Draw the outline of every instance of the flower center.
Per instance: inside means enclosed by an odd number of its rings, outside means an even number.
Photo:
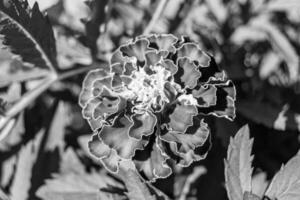
[[[168,102],[168,98],[166,96],[164,92],[164,86],[171,74],[170,72],[160,65],[159,64],[154,66],[150,66],[150,68],[153,72],[151,75],[147,74],[144,69],[145,68],[140,68],[132,73],[132,81],[127,87],[128,91],[126,93],[127,98],[134,100],[134,104],[136,109],[140,111],[144,111],[151,107],[156,110],[161,108],[165,102]]]

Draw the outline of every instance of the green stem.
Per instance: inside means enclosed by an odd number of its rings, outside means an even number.
[[[152,30],[154,26],[157,22],[157,21],[161,15],[164,9],[168,2],[168,0],[161,0],[156,8],[156,9],[149,23],[145,29],[144,30],[143,34],[145,35],[149,34]]]

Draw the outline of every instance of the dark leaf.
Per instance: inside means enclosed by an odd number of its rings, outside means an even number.
[[[0,34],[3,35],[3,39],[2,43],[6,46],[10,48],[11,52],[21,57],[23,61],[34,65],[41,68],[48,68],[53,69],[57,67],[56,58],[56,52],[55,41],[52,28],[48,19],[46,15],[45,17],[40,11],[37,3],[35,3],[32,9],[29,6],[27,0],[23,1],[19,0],[4,0],[0,2]]]

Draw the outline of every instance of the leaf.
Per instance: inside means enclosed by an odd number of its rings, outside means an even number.
[[[284,200],[296,200],[300,199],[300,173],[299,169],[300,165],[300,153],[299,151],[297,155],[296,155],[291,159],[290,159],[286,165],[281,167],[280,171],[275,175],[266,192],[265,195],[271,199]]]
[[[290,82],[294,83],[297,79],[298,78],[299,66],[299,58],[295,49],[284,34],[284,33],[280,31],[278,27],[277,27],[273,24],[265,17],[258,17],[251,20],[250,24],[255,28],[263,31],[268,35],[268,39],[271,44],[273,47],[274,51],[276,51],[280,56],[281,54],[283,61],[284,59],[288,67],[288,72],[290,80]]]
[[[0,183],[3,188],[7,187],[10,183],[15,172],[15,168],[17,161],[17,156],[11,156],[10,158],[4,161],[2,161],[1,172],[3,175],[1,177],[1,181]]]
[[[89,49],[81,44],[78,40],[73,37],[69,37],[64,34],[66,33],[60,33],[62,32],[58,30],[56,36],[57,51],[58,53],[57,60],[59,65],[61,69],[65,69],[75,66],[73,65],[79,63],[85,65],[90,65],[92,62],[90,53]]]
[[[49,21],[47,16],[45,16],[40,12],[39,7],[37,3],[35,3],[32,9],[29,6],[27,0],[23,1],[19,0],[4,0],[0,2],[0,23],[1,27],[0,30],[0,34],[3,35],[2,42],[5,46],[9,47],[12,53],[17,55],[21,57],[23,61],[32,64],[37,67],[44,68],[49,68],[53,70],[57,67],[56,58],[56,53],[55,40],[52,28]]]
[[[255,174],[252,178],[252,193],[253,193],[260,197],[264,197],[262,196],[264,195],[267,188],[269,184],[269,182],[267,180],[267,174],[265,172],[261,172],[257,174]]]
[[[223,24],[227,19],[229,14],[228,13],[229,10],[226,7],[221,0],[206,0],[205,2],[219,23]]]
[[[39,148],[42,138],[44,134],[44,130],[41,130],[37,135],[34,140],[31,141],[22,148],[19,154],[19,156],[16,167],[17,166],[14,179],[10,190],[12,200],[23,200],[28,198],[28,192],[31,186],[31,177],[33,172],[32,171],[34,164],[38,155]]]
[[[61,102],[58,102],[56,109],[55,107],[55,112],[52,119],[51,124],[48,131],[50,131],[49,132],[46,144],[45,143],[44,150],[47,151],[54,151],[57,147],[59,150],[63,149],[64,145],[65,128],[67,123],[68,117],[66,106],[67,106],[65,102],[59,101]]]
[[[246,125],[240,129],[233,139],[231,138],[229,147],[227,153],[227,160],[225,160],[225,176],[227,193],[230,200],[239,200],[243,199],[243,194],[246,192],[251,192],[251,180],[252,170],[251,163],[253,159],[253,156],[251,156],[251,148],[252,150],[253,139],[250,139],[248,126]]]
[[[293,9],[300,9],[300,2],[297,0],[287,0],[289,1],[283,0],[272,0],[274,1],[269,1],[265,6],[263,10],[264,12],[269,11],[283,11],[290,12],[292,8]]]
[[[269,52],[263,57],[262,62],[259,70],[259,74],[262,79],[264,79],[270,76],[272,72],[273,72],[278,69],[280,64],[282,60],[276,53],[272,52]]]
[[[109,184],[116,185],[116,182],[111,179],[104,174],[94,171],[90,173],[86,173],[84,165],[80,161],[75,152],[71,149],[67,149],[62,158],[63,158],[60,168],[60,174],[54,174],[52,179],[46,180],[46,184],[42,186],[37,190],[36,195],[40,198],[47,200],[85,200],[112,200],[113,198],[98,190],[105,187]]]
[[[33,6],[35,2],[38,2],[40,9],[43,11],[53,6],[59,2],[59,0],[28,0],[29,5],[32,6]]]

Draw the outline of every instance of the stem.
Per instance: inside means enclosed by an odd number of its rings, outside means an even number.
[[[34,100],[41,94],[49,88],[58,78],[56,75],[52,74],[53,75],[48,76],[42,83],[32,90],[28,92],[24,95],[22,97],[18,102],[5,113],[5,116],[12,117],[13,117],[19,113],[19,112],[25,108]]]
[[[98,66],[102,66],[98,64],[100,63],[93,63],[93,64],[86,66],[88,65],[79,65],[79,67],[74,68],[65,70],[60,72],[58,75],[58,80],[62,80],[79,74],[95,69],[100,67]]]
[[[150,183],[143,179],[138,173],[132,161],[121,161],[119,164],[119,176],[123,181],[128,192],[134,193],[136,192],[142,194],[143,198],[147,200],[152,200],[153,195],[151,195],[151,193],[153,194],[154,193],[165,200],[170,200],[170,198],[165,194]]]
[[[54,74],[52,74],[46,78],[42,83],[32,90],[23,95],[21,99],[5,112],[4,116],[0,121],[0,129],[2,133],[2,130],[12,118],[16,116],[17,114],[23,110],[33,101],[41,94],[49,88],[51,84],[52,84],[57,80],[57,76]],[[9,133],[4,134],[4,133],[0,135],[6,135]]]
[[[127,193],[129,199],[132,200],[154,200],[154,199],[146,185],[141,179],[138,175],[133,163],[130,161],[121,161],[119,164],[119,174],[124,183],[126,188],[128,192]]]
[[[186,200],[186,198],[188,194],[190,191],[191,185],[201,176],[205,174],[206,174],[207,171],[205,167],[201,166],[197,167],[195,167],[192,174],[189,175],[186,180],[182,190],[181,193],[180,198],[179,196],[178,200]]]
[[[155,11],[152,17],[152,18],[147,26],[144,30],[143,34],[145,35],[149,34],[152,30],[154,26],[159,18],[165,7],[169,0],[162,0],[158,3],[160,4],[157,6]]]

